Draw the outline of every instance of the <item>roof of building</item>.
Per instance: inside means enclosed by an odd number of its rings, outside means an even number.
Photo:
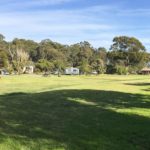
[[[142,71],[150,71],[150,68],[146,67],[141,70]]]

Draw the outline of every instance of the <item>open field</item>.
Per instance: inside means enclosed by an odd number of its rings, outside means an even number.
[[[89,76],[85,76],[77,77],[79,76],[46,77],[27,75],[29,76],[12,76],[2,77],[0,80],[0,150],[150,150],[150,76],[119,76],[115,75]]]

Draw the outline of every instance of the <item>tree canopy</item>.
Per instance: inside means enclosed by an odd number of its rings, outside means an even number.
[[[150,54],[146,52],[146,48],[144,46],[139,40],[134,37],[130,37],[124,36],[114,37],[112,45],[110,47],[110,51],[103,47],[94,48],[89,42],[85,41],[71,45],[65,45],[52,41],[48,39],[43,40],[39,43],[32,40],[20,39],[16,38],[10,42],[5,41],[5,37],[0,33],[0,68],[5,68],[11,72],[15,71],[19,73],[23,73],[22,72],[23,67],[29,64],[34,64],[36,72],[43,72],[48,71],[53,72],[57,71],[61,73],[65,68],[70,67],[76,67],[80,69],[80,73],[87,74],[91,73],[95,71],[99,74],[106,73],[117,73],[121,74],[130,73],[136,73],[150,61]]]

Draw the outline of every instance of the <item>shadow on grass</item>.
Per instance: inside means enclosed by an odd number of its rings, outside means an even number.
[[[125,83],[126,85],[137,86],[142,86],[146,87],[149,86],[150,87],[150,83],[146,83],[145,82],[141,83]],[[145,89],[141,89],[144,91],[149,92],[150,90],[150,88]]]
[[[149,92],[150,90],[150,88],[146,89],[143,90]]]
[[[31,94],[21,93],[16,93],[0,96],[0,142],[3,143],[8,137],[19,142],[21,144],[30,146],[30,142],[35,142],[35,146],[34,149],[46,150],[52,149],[52,144],[55,148],[60,147],[70,150],[121,150],[150,150],[150,119],[142,116],[119,113],[107,108],[118,108],[122,109],[127,108],[131,109],[138,108],[150,108],[150,96],[109,91],[83,90],[59,90],[57,91],[52,91],[48,92]]]
[[[127,85],[140,86],[150,86],[150,83],[147,83],[143,82],[141,83],[124,83]]]

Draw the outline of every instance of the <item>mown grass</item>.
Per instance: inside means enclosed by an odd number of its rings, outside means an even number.
[[[97,76],[68,76],[56,77],[52,76],[50,77],[32,76],[14,76],[2,77],[0,80],[0,150],[127,150],[150,150],[150,76],[111,76],[107,75]]]

